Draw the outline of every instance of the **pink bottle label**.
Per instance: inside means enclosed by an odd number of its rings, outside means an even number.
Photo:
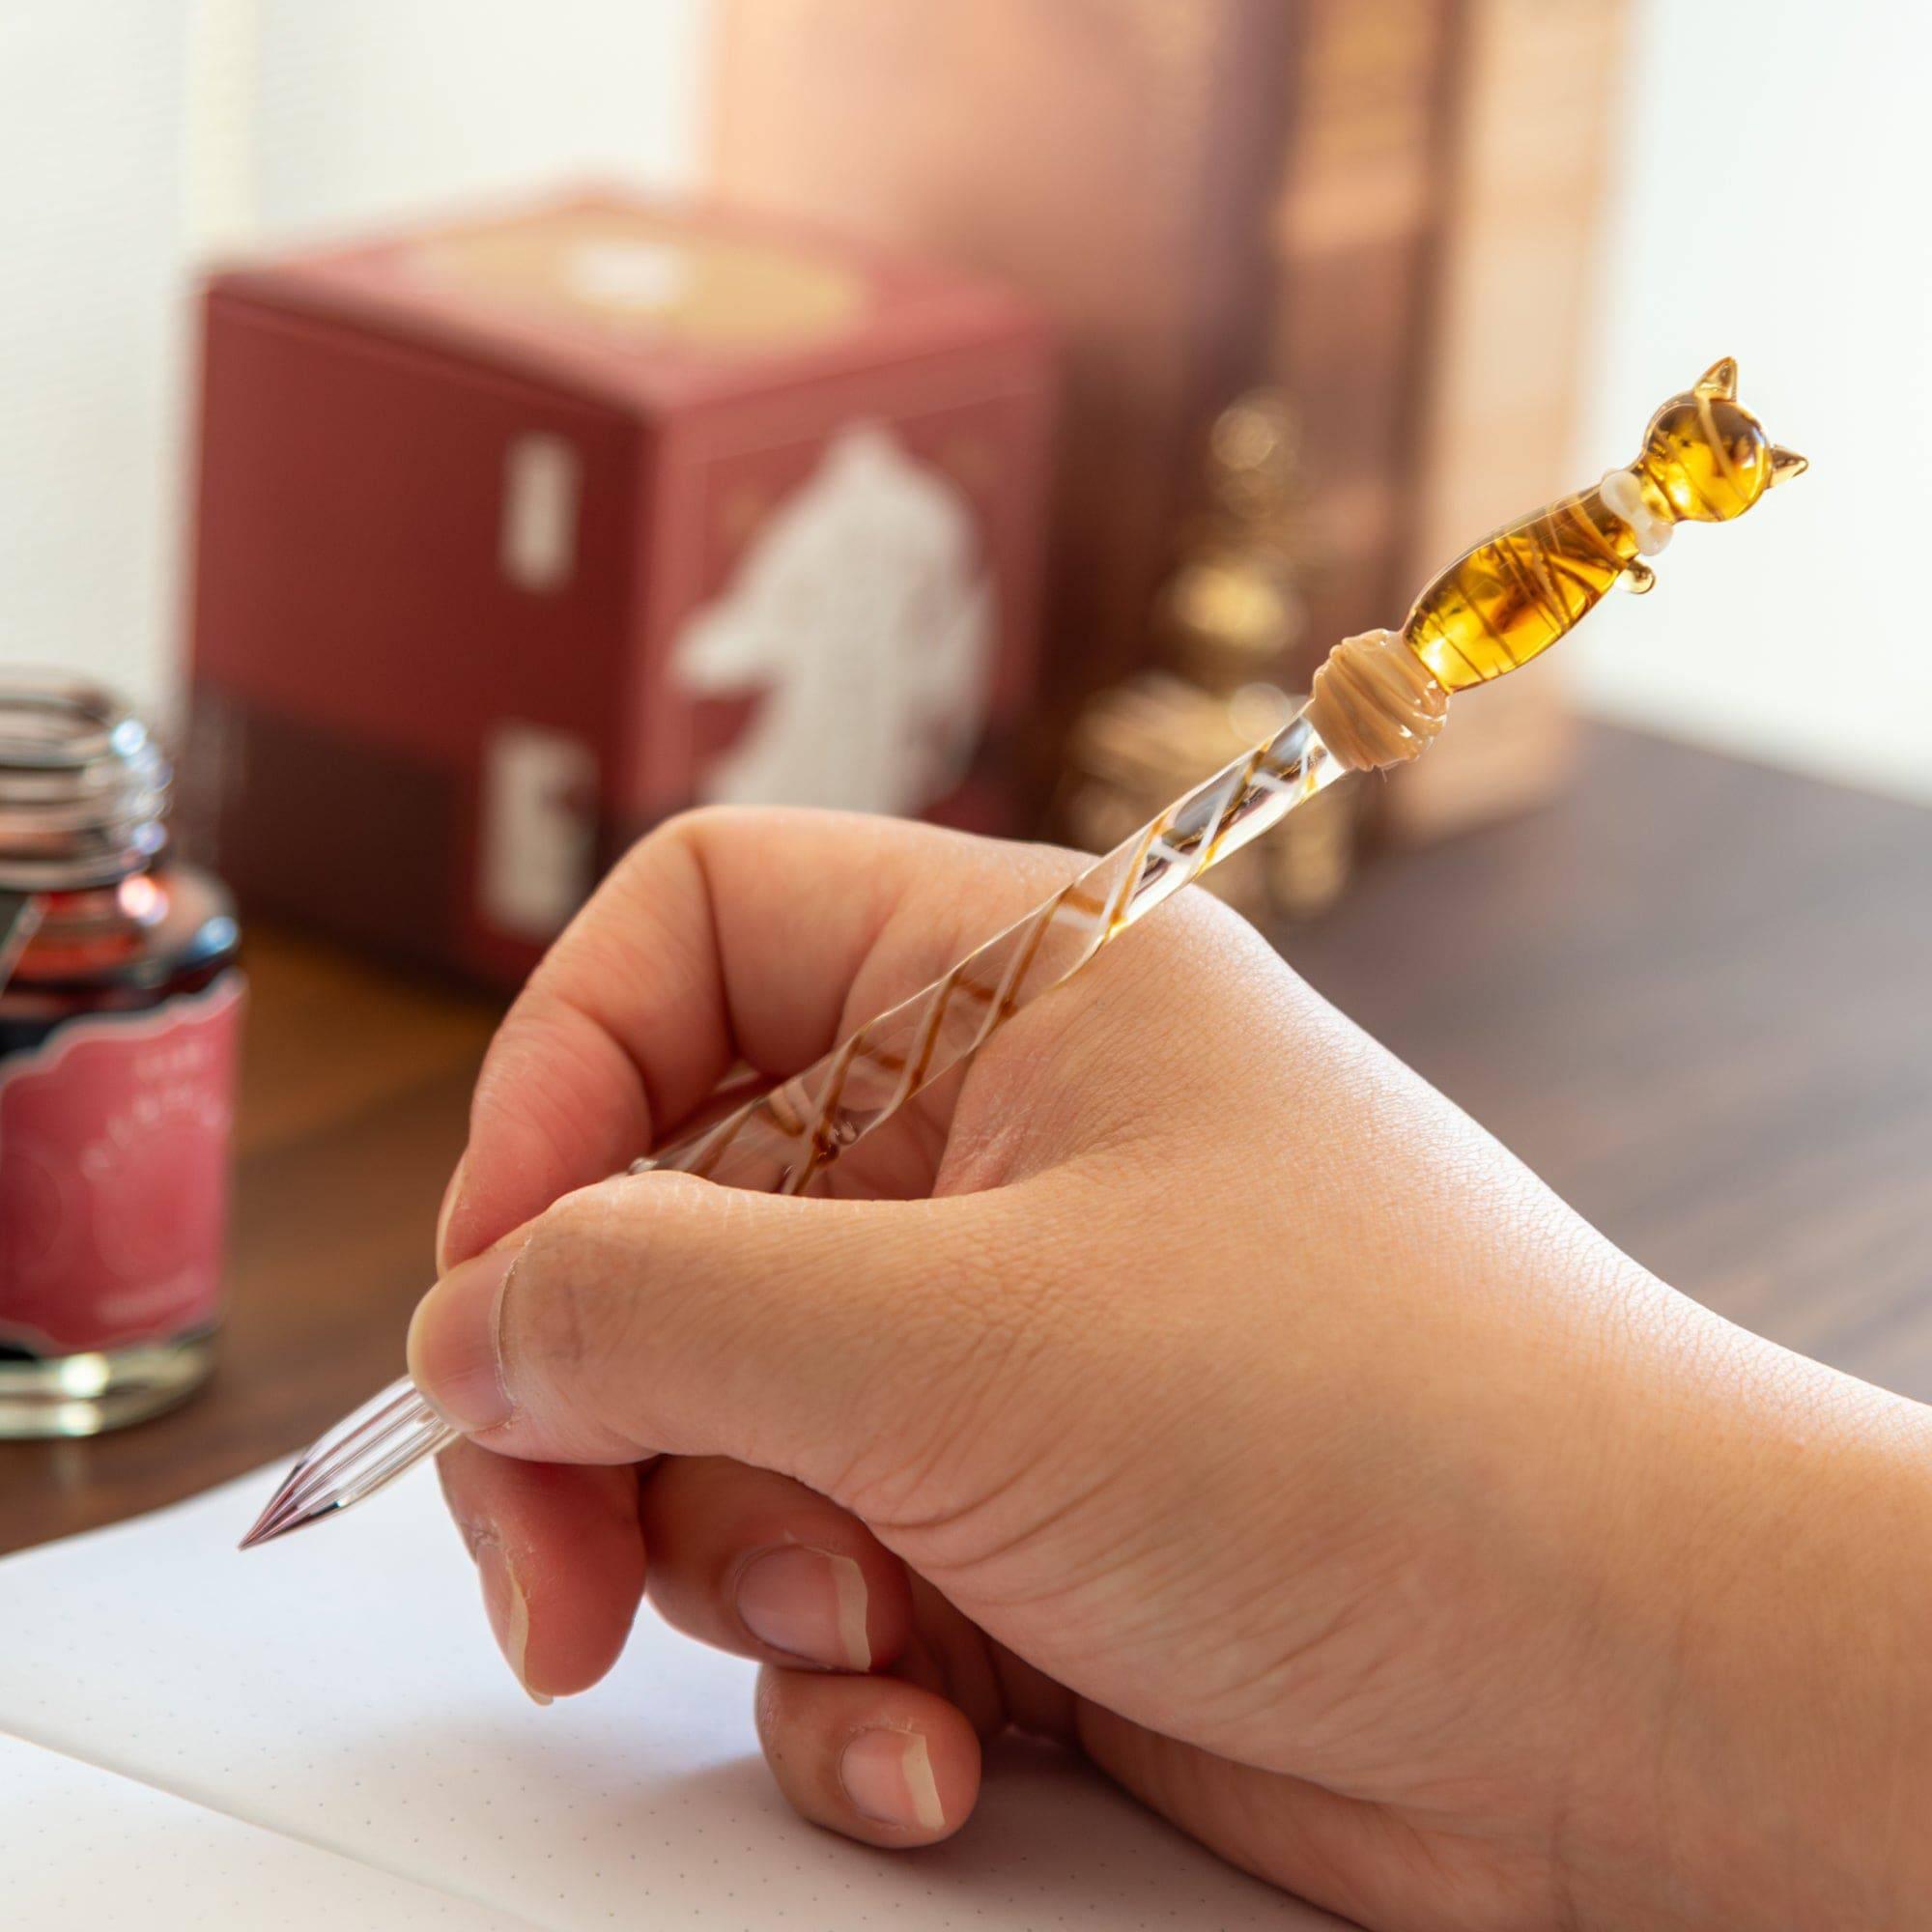
[[[242,999],[242,978],[230,971],[208,987],[134,1016],[86,1016],[61,1024],[39,1045],[0,1062],[0,1340],[52,1354],[109,1349],[176,1335],[213,1320],[219,1296],[235,1073]]]

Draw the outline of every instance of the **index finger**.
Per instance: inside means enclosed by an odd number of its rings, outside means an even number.
[[[1061,885],[1079,862],[1070,855],[889,819],[801,810],[709,809],[668,821],[631,849],[554,945],[510,1010],[490,1048],[472,1098],[469,1141],[439,1230],[439,1269],[480,1252],[572,1190],[607,1177],[657,1145],[698,1108],[738,1062],[776,1079],[808,1065],[854,1026],[937,977],[960,954]]]

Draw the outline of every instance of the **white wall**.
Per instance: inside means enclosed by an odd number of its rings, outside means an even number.
[[[675,188],[698,178],[708,0],[7,0],[0,8],[0,662],[43,662],[88,670],[165,712],[173,694],[178,633],[187,289],[208,250],[269,245],[586,173]]]
[[[0,662],[86,666],[120,683],[151,688],[170,567],[167,511],[173,493],[172,314],[183,263],[188,0],[16,0],[0,8]]]
[[[1932,555],[1932,168],[1926,146],[1925,76],[1932,71],[1932,10],[1879,0],[1641,0],[1625,132],[1622,201],[1605,268],[1600,391],[1578,475],[1632,456],[1650,409],[1722,353],[1741,358],[1741,399],[1814,468],[1731,526],[1680,528],[1647,600],[1614,599],[1576,639],[1575,678],[1585,702],[1609,715],[1813,772],[1932,801],[1932,632],[1921,607]]]
[[[570,175],[613,174],[657,185],[689,185],[698,174],[705,37],[704,0],[255,0],[255,184],[259,230],[270,239],[370,222]]]

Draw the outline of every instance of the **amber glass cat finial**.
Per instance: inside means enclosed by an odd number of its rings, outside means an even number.
[[[1486,539],[1455,562],[1420,594],[1400,633],[1373,632],[1338,644],[1316,678],[1309,717],[1339,759],[1360,770],[1418,756],[1440,729],[1450,693],[1500,677],[1549,648],[1588,613],[1620,577],[1643,592],[1656,581],[1647,559],[1662,551],[1679,522],[1724,522],[1745,514],[1767,491],[1806,469],[1806,459],[1769,440],[1757,419],[1737,401],[1737,362],[1726,356],[1655,412],[1635,462]]]
[[[1677,522],[1721,522],[1743,515],[1773,486],[1804,470],[1805,459],[1770,442],[1756,418],[1737,401],[1737,364],[1728,356],[1712,365],[1690,389],[1666,401],[1651,418],[1639,457],[1627,469],[1610,470],[1596,487],[1568,497],[1472,549],[1421,594],[1402,635],[1446,690],[1463,689],[1515,669],[1563,637],[1622,575],[1640,592],[1655,582],[1647,558],[1662,551]]]

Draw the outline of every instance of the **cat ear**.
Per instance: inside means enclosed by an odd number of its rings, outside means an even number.
[[[1737,393],[1738,370],[1735,358],[1726,356],[1714,363],[1698,380],[1693,388],[1693,395],[1734,401]]]
[[[1804,473],[1808,468],[1808,460],[1797,452],[1775,444],[1769,452],[1771,468],[1768,488],[1774,488]]]

